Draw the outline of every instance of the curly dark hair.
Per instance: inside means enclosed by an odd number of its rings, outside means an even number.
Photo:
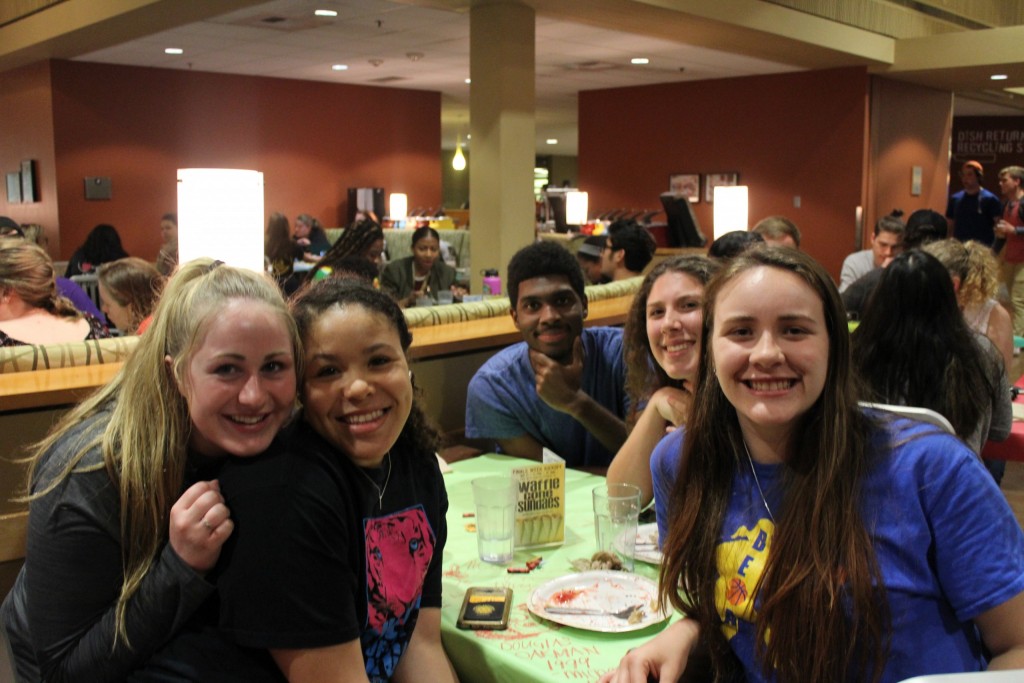
[[[626,390],[629,395],[632,414],[658,389],[665,386],[681,386],[681,381],[672,379],[655,360],[651,350],[646,327],[646,311],[648,298],[655,282],[665,273],[681,273],[692,277],[705,285],[721,267],[719,263],[702,255],[681,255],[666,260],[655,266],[645,278],[635,296],[627,314],[623,336],[624,353],[627,367]]]
[[[517,305],[519,285],[522,281],[534,278],[556,275],[561,275],[567,278],[570,285],[585,306],[587,302],[583,274],[577,259],[566,249],[557,243],[542,241],[528,245],[516,252],[510,260],[508,266],[508,290],[511,308],[515,309]]]
[[[351,278],[332,278],[316,281],[295,296],[290,305],[301,339],[306,340],[312,327],[324,313],[334,307],[359,306],[386,319],[398,334],[403,352],[407,353],[413,338],[402,311],[392,298],[359,280]],[[418,456],[433,458],[442,441],[440,433],[423,411],[419,403],[419,390],[411,378],[414,395],[410,414],[396,443],[400,450],[410,450]]]
[[[307,277],[311,280],[322,267],[329,267],[335,270],[342,259],[353,256],[360,257],[368,247],[376,241],[384,239],[383,231],[380,225],[370,219],[366,219],[355,223],[344,231],[342,235],[310,270]]]

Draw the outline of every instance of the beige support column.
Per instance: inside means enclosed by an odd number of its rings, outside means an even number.
[[[506,266],[512,254],[535,239],[534,203],[532,183],[535,158],[535,14],[532,8],[516,2],[500,0],[493,3],[473,6],[470,12],[470,123],[472,152],[469,156],[470,183],[472,292],[482,292],[480,271],[485,268],[498,268],[502,277],[502,287],[506,290]]]

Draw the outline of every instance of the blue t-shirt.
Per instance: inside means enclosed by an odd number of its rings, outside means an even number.
[[[537,395],[535,378],[526,343],[520,342],[498,352],[480,368],[469,383],[466,413],[466,436],[472,438],[507,439],[527,434],[565,459],[569,466],[608,466],[615,454],[607,449],[578,422],[571,416],[551,408]],[[581,336],[585,357],[581,380],[582,390],[614,415],[624,419],[628,405],[625,389],[625,367],[622,348],[622,329],[598,327],[584,329]]]
[[[977,195],[967,194],[962,190],[949,197],[945,216],[954,220],[954,237],[961,241],[976,240],[991,247],[995,239],[994,225],[1002,215],[1002,206],[998,197],[982,187]]]
[[[1004,498],[976,455],[953,436],[935,433],[933,427],[898,417],[874,434],[873,445],[879,457],[863,483],[861,512],[881,569],[892,619],[891,647],[882,681],[895,682],[918,675],[982,670],[986,664],[979,635],[972,619],[1024,591],[1024,536]],[[765,507],[777,514],[783,508],[783,492],[777,489],[783,466],[754,464],[767,507],[747,466],[736,470],[718,552],[719,577],[716,596],[724,632],[744,668],[747,681],[764,681],[755,656],[756,596],[751,595],[765,565],[775,527]],[[665,526],[667,496],[678,469],[683,430],[678,430],[660,443],[651,458],[654,481],[660,539]]]

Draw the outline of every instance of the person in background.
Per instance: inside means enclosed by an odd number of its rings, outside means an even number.
[[[1015,335],[1024,336],[1024,202],[1024,189],[1021,184],[1024,179],[1024,168],[1017,166],[1009,166],[1000,171],[999,182],[1004,201],[1001,215],[995,227],[995,231],[999,239],[1005,243],[1001,251],[1003,263],[1003,279],[1008,291],[1013,310],[1013,330]]]
[[[156,261],[156,268],[163,276],[168,277],[173,273],[178,264],[178,226],[176,213],[166,213],[161,218],[160,227],[162,242]]]
[[[291,229],[288,219],[283,213],[275,212],[268,219],[264,236],[264,247],[265,261],[268,273],[273,277],[286,296],[291,294],[297,286],[294,282],[294,260],[303,258],[300,248],[291,240]]]
[[[99,224],[91,230],[82,246],[75,250],[66,268],[65,277],[69,278],[77,275],[94,274],[96,269],[104,263],[126,257],[130,255],[123,249],[117,229],[108,224]]]
[[[801,242],[801,234],[796,224],[784,216],[777,215],[763,218],[750,231],[761,235],[766,243],[799,249]]]
[[[941,262],[950,274],[960,308],[969,327],[976,332],[986,336],[999,351],[1007,371],[1012,367],[1013,355],[1013,335],[1010,314],[995,299],[999,285],[999,266],[990,249],[978,242],[970,241],[964,243],[954,239],[946,239],[927,244],[923,249]]]
[[[948,223],[941,213],[928,209],[920,209],[913,212],[907,220],[900,249],[904,251],[922,247],[934,241],[945,239],[948,233]],[[874,288],[884,273],[884,268],[874,268],[859,278],[845,290],[840,293],[850,319],[856,319],[860,314]]]
[[[623,337],[627,367],[626,386],[635,423],[627,439],[609,466],[607,476],[609,483],[631,483],[641,488],[641,505],[646,506],[653,498],[650,457],[657,444],[671,431],[683,425],[689,415],[700,354],[699,342],[702,318],[704,286],[720,266],[717,261],[698,255],[683,255],[666,260],[654,267],[641,284],[628,313]]]
[[[78,283],[57,274],[56,279],[57,293],[71,302],[78,311],[94,318],[104,325],[109,322],[96,304]],[[28,224],[20,228],[20,234],[30,243],[38,244],[45,252],[48,246],[48,239],[42,226],[38,224]]]
[[[978,161],[970,160],[963,163],[959,175],[963,188],[949,197],[945,214],[954,238],[964,241],[973,240],[992,247],[995,239],[994,226],[999,219],[1002,212],[999,198],[982,186],[984,175],[983,167]]]
[[[308,262],[315,262],[327,252],[331,245],[326,233],[318,220],[307,214],[301,214],[295,220],[294,224],[293,239],[297,247],[296,251],[302,253],[302,259]]]
[[[708,252],[709,257],[724,262],[734,258],[753,246],[764,243],[764,237],[761,233],[738,230],[728,232],[715,239],[709,247]]]
[[[904,223],[896,216],[890,215],[882,218],[876,223],[870,245],[868,249],[855,252],[847,256],[842,265],[839,292],[843,292],[864,275],[875,269],[885,267],[891,259],[898,255],[902,246],[905,228]]]
[[[924,251],[914,250],[897,257],[886,270],[871,296],[852,337],[853,362],[871,401],[932,409],[947,418],[960,438],[978,455],[987,440],[1002,441],[1009,436],[1012,420],[1011,397],[1002,359],[996,347],[983,335],[969,328],[960,310],[949,273],[939,260]],[[992,461],[989,470],[998,485],[1005,469],[1005,461]]]
[[[104,324],[94,317],[80,312],[71,302],[58,294],[52,261],[41,247],[22,238],[0,238],[0,346],[10,346],[34,344],[52,344],[110,337],[109,332]]]
[[[576,257],[588,284],[601,284],[611,280],[602,273],[602,257],[606,246],[607,240],[604,235],[594,235],[586,238],[576,251]]]
[[[485,441],[489,450],[495,442],[502,453],[540,461],[545,446],[564,458],[569,466],[607,467],[626,439],[625,419],[627,408],[621,329],[607,327],[583,328],[588,308],[582,273],[573,255],[559,244],[539,241],[519,250],[508,263],[508,285],[510,314],[524,341],[500,350],[477,371],[469,383],[466,407],[466,437]]]
[[[302,387],[303,416],[279,451],[252,460],[228,462],[220,476],[221,489],[238,525],[219,566],[220,636],[243,648],[267,650],[284,676],[293,683],[331,680],[454,683],[455,675],[441,644],[442,560],[447,538],[445,485],[435,456],[440,437],[419,407],[406,354],[412,340],[402,311],[389,296],[354,280],[330,278],[313,283],[293,300],[292,309],[302,337],[305,359]],[[196,670],[190,680],[250,680],[257,677],[240,674],[242,662],[201,657],[201,651],[212,646],[209,638],[199,638],[193,649],[178,646],[179,661],[195,658],[216,670]]]
[[[417,298],[425,298],[437,301],[439,292],[451,292],[454,301],[460,301],[466,293],[465,289],[455,284],[457,271],[440,260],[440,240],[438,232],[432,228],[424,226],[415,230],[411,239],[413,255],[389,263],[384,268],[381,275],[381,283],[383,290],[391,294],[403,308],[415,305]]]
[[[101,265],[97,270],[100,299],[107,319],[123,334],[142,334],[151,322],[150,318],[163,289],[166,280],[151,263],[136,257],[130,257]]]
[[[663,554],[659,585],[662,599],[686,615],[623,657],[618,669],[600,678],[603,683],[646,683],[650,674],[664,682],[678,680],[698,644],[706,648],[716,680],[892,682],[930,673],[1024,668],[1024,535],[1007,503],[975,454],[955,437],[930,425],[859,407],[843,305],[827,271],[800,251],[767,246],[752,249],[728,264],[706,287],[700,362],[691,420],[659,445],[655,455],[679,461],[664,518],[658,510]]]
[[[602,254],[601,272],[603,276],[613,281],[639,276],[653,258],[656,250],[656,243],[647,229],[633,221],[617,221],[608,227],[606,246]]]
[[[384,235],[381,226],[373,220],[366,218],[353,223],[314,266],[311,271],[310,279],[316,278],[322,269],[335,269],[341,260],[351,257],[361,258],[369,262],[379,271],[383,265],[384,241]]]
[[[327,266],[317,269],[314,276],[314,281],[325,279],[329,277],[342,278],[353,278],[360,280],[376,289],[380,289],[380,277],[379,272],[372,262],[360,256],[345,256],[335,261],[333,266]]]
[[[295,406],[298,335],[278,289],[265,276],[200,259],[184,265],[170,281],[157,307],[153,324],[114,379],[65,415],[32,454],[26,561],[0,611],[18,670],[18,680],[124,681],[193,616],[216,588],[203,577],[213,568],[234,526],[215,479],[226,458],[251,458],[267,449]]]

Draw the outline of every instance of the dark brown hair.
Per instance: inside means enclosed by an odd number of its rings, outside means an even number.
[[[660,577],[662,598],[698,622],[712,657],[717,681],[726,680],[733,665],[716,603],[717,561],[720,536],[735,474],[745,447],[735,408],[730,404],[717,381],[711,344],[716,300],[725,285],[745,272],[759,267],[778,268],[802,278],[822,300],[829,343],[829,355],[824,389],[797,427],[792,452],[781,469],[780,484],[785,493],[762,577],[749,596],[757,600],[756,655],[767,677],[772,671],[779,681],[816,681],[879,680],[885,663],[890,623],[882,578],[871,541],[859,515],[861,483],[871,463],[868,445],[872,425],[858,407],[849,354],[849,338],[844,308],[829,274],[809,256],[792,249],[764,245],[744,253],[713,278],[706,289],[701,343],[702,353],[693,410],[687,428],[680,469],[669,503],[671,512]]]

